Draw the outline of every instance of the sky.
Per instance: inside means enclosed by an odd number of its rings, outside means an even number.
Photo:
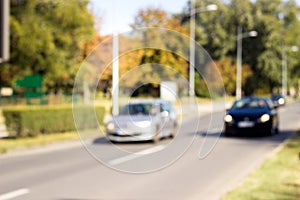
[[[117,31],[121,33],[124,32],[130,31],[130,24],[134,23],[134,18],[137,14],[140,9],[149,7],[160,8],[170,13],[177,13],[183,10],[188,1],[189,0],[91,0],[91,4],[90,7],[92,11],[96,16],[98,20],[101,19],[97,26],[100,30],[100,34],[104,35],[113,33]]]
[[[100,30],[100,34],[103,35],[119,32],[122,33],[130,31],[130,24],[134,23],[134,18],[137,14],[140,9],[149,7],[160,8],[170,13],[180,13],[187,4],[188,0],[91,0],[91,4],[90,7],[92,11],[96,16],[98,20],[97,26]],[[295,1],[300,5],[300,0]]]

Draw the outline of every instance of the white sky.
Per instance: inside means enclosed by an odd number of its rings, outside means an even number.
[[[130,31],[130,24],[134,23],[134,18],[137,14],[140,9],[150,7],[161,8],[169,13],[177,13],[183,10],[184,6],[187,4],[188,0],[91,0],[91,10],[95,13],[97,17],[101,18],[101,22],[99,23],[100,27],[100,34],[108,34],[112,33],[116,30],[119,32],[123,32]]]
[[[101,17],[101,22],[96,26],[100,27],[100,31],[101,35],[110,34],[116,31],[121,32],[125,32],[130,31],[130,24],[134,23],[134,18],[137,14],[140,9],[145,8],[152,7],[161,8],[169,13],[177,13],[181,12],[186,5],[189,0],[91,0],[91,8],[93,12],[100,20]],[[295,1],[300,5],[300,0]]]

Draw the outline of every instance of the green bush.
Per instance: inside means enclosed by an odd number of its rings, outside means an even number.
[[[103,123],[103,120],[105,112],[105,108],[97,106],[94,107],[90,106],[77,106],[72,109],[72,106],[37,106],[31,107],[23,107],[7,108],[3,109],[3,115],[5,119],[6,126],[10,136],[15,137],[19,137],[36,136],[40,134],[46,134],[62,132],[73,131],[77,129],[83,130],[84,129],[88,129],[97,128],[99,124]]]

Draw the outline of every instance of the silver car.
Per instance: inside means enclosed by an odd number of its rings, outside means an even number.
[[[177,129],[177,116],[174,110],[171,105],[167,102],[162,100],[139,100],[141,101],[132,102],[124,106],[120,111],[119,115],[113,117],[113,119],[106,124],[106,128],[107,138],[112,141],[120,142],[125,141],[146,141],[151,140],[157,142],[163,137],[174,137],[176,133]]]

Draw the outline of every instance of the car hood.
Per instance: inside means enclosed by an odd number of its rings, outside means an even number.
[[[137,124],[139,122],[143,122],[148,121],[152,122],[153,118],[153,117],[145,115],[121,115],[113,118],[112,121],[117,124],[118,124],[119,127],[124,127],[133,126]]]
[[[230,110],[229,109],[228,114],[232,115],[232,117],[245,117],[258,118],[264,114],[268,114],[269,112],[267,110],[263,109],[258,109],[248,110],[244,109],[246,110],[240,109],[242,110]]]

